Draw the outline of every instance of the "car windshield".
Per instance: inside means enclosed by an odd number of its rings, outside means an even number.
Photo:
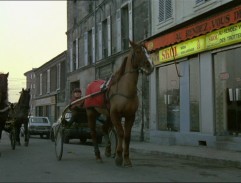
[[[31,118],[31,123],[48,123],[48,120],[45,118]]]

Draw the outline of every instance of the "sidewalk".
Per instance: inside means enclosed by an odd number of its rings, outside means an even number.
[[[190,159],[200,161],[206,161],[217,164],[216,163],[227,166],[234,166],[240,168],[241,168],[241,152],[223,150],[219,150],[217,149],[204,146],[190,146],[170,145],[171,146],[166,145],[162,145],[146,142],[144,142],[132,141],[130,145],[130,150],[134,152],[153,154],[158,154],[162,156],[176,157],[179,158]]]

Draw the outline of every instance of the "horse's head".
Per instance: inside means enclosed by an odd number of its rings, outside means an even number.
[[[21,94],[18,102],[19,106],[27,108],[29,108],[30,96],[30,89],[26,89],[25,91],[22,87],[22,91],[20,92]]]
[[[132,53],[132,63],[134,68],[142,70],[144,73],[148,75],[152,73],[154,69],[154,66],[152,61],[150,57],[144,44],[138,44],[133,41],[130,41],[129,39],[129,41],[131,45],[133,50]]]
[[[9,73],[5,74],[4,73],[0,73],[0,102],[7,100],[8,84],[8,77]]]

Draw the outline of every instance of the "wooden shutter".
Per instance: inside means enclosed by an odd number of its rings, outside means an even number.
[[[133,24],[132,9],[132,1],[130,0],[129,4],[128,4],[129,18],[129,39],[132,40],[133,40]]]
[[[95,63],[95,27],[92,27],[92,63]]]
[[[79,61],[78,63],[79,59],[79,51],[78,47],[80,46],[78,46],[79,42],[77,37],[76,39],[76,68],[74,69],[78,69],[79,65]]]
[[[101,21],[98,25],[98,44],[99,50],[98,48],[99,54],[99,60],[102,59],[102,23]]]
[[[84,64],[85,66],[88,65],[88,32],[85,32],[84,35]]]
[[[121,13],[120,9],[118,9],[116,15],[116,27],[117,25],[116,29],[117,37],[116,35],[117,39],[117,46],[116,44],[117,48],[117,52],[121,51]]]
[[[109,15],[107,18],[107,30],[108,44],[108,56],[112,55],[111,54],[111,20]]]

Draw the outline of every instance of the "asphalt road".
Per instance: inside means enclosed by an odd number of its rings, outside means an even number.
[[[108,158],[104,157],[104,147],[101,145],[101,151],[103,158],[103,163],[96,163],[94,156],[93,148],[90,142],[84,145],[75,140],[70,142],[70,144],[64,144],[64,149],[62,161],[57,161],[54,149],[54,143],[48,139],[41,139],[37,136],[30,139],[30,143],[28,147],[23,146],[17,146],[15,150],[11,149],[9,140],[7,134],[3,134],[3,138],[0,144],[0,150],[1,154],[0,161],[0,182],[240,182],[241,178],[240,169],[232,167],[223,166],[202,162],[202,163],[194,161],[167,157],[162,157],[158,155],[137,153],[131,152],[133,167],[129,168],[120,167],[116,167],[113,158]]]

